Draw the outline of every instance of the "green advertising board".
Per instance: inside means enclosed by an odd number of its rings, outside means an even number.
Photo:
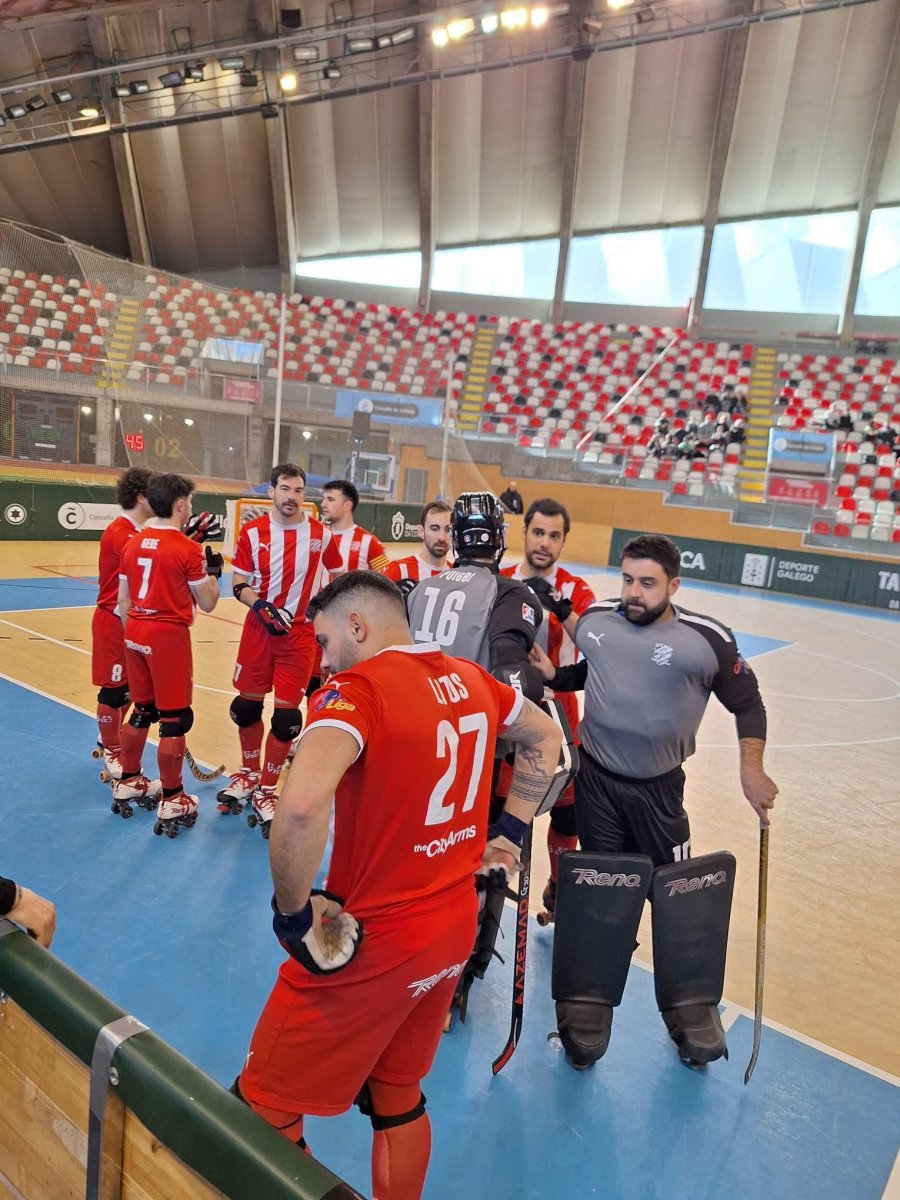
[[[889,564],[833,555],[814,554],[805,550],[787,551],[768,547],[680,537],[675,539],[681,551],[681,579],[697,579],[820,599],[866,605],[900,611],[900,562]],[[615,529],[611,538],[610,565],[618,564],[623,546],[629,539],[638,535],[637,531]]]
[[[105,527],[121,511],[115,502],[115,493],[112,487],[71,484],[4,481],[0,483],[0,540],[98,540]],[[227,496],[196,493],[193,502],[195,511],[208,511],[225,517]]]

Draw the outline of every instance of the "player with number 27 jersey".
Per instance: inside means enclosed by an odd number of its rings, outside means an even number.
[[[394,905],[406,905],[415,897],[417,914],[429,903],[469,905],[473,899],[472,878],[481,861],[488,812],[491,761],[497,736],[516,718],[522,703],[522,695],[470,662],[445,656],[435,643],[388,649],[351,669],[332,676],[311,699],[305,732],[324,724],[347,730],[359,744],[360,756],[343,778],[335,799],[335,833],[327,887],[345,898],[345,907],[361,919],[384,917]],[[409,803],[398,803],[396,780],[400,779],[421,798],[413,818]]]

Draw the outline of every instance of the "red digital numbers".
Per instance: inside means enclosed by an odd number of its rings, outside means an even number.
[[[144,449],[144,434],[140,433],[128,433],[124,434],[124,442],[128,450],[141,453]]]

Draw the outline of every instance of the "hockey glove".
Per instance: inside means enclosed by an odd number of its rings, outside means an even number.
[[[514,861],[514,870],[521,867],[519,856],[527,826],[525,822],[506,812],[502,812],[497,821],[487,829],[487,842],[480,867],[476,870],[476,888],[496,886],[500,881],[504,887],[509,877],[509,869],[503,862],[492,858],[496,852],[502,852],[512,857]],[[502,881],[494,880],[494,875],[503,874]],[[486,877],[488,881],[483,886],[479,880]]]
[[[205,545],[204,550],[206,562],[206,570],[208,575],[221,579],[224,563],[223,555],[212,551],[211,547]]]
[[[279,912],[273,895],[273,929],[284,949],[311,974],[333,973],[345,967],[356,954],[363,935],[362,925],[350,914],[342,910],[343,902],[338,896],[314,888],[306,905],[297,912],[286,914]]]
[[[274,636],[283,636],[289,633],[291,622],[290,615],[266,600],[258,599],[252,606],[252,610],[262,624],[267,633]]]
[[[553,614],[562,624],[572,612],[572,603],[552,588],[548,579],[541,577],[536,577],[522,580],[536,596],[539,600],[543,608]]]
[[[221,540],[223,532],[222,520],[220,516],[205,511],[191,517],[185,526],[183,531],[186,536],[199,543],[210,541]]]

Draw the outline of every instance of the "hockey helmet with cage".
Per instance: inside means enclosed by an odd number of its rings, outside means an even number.
[[[450,519],[450,530],[454,556],[457,560],[488,557],[498,560],[505,550],[505,526],[503,509],[496,497],[491,492],[464,492],[457,498]]]

